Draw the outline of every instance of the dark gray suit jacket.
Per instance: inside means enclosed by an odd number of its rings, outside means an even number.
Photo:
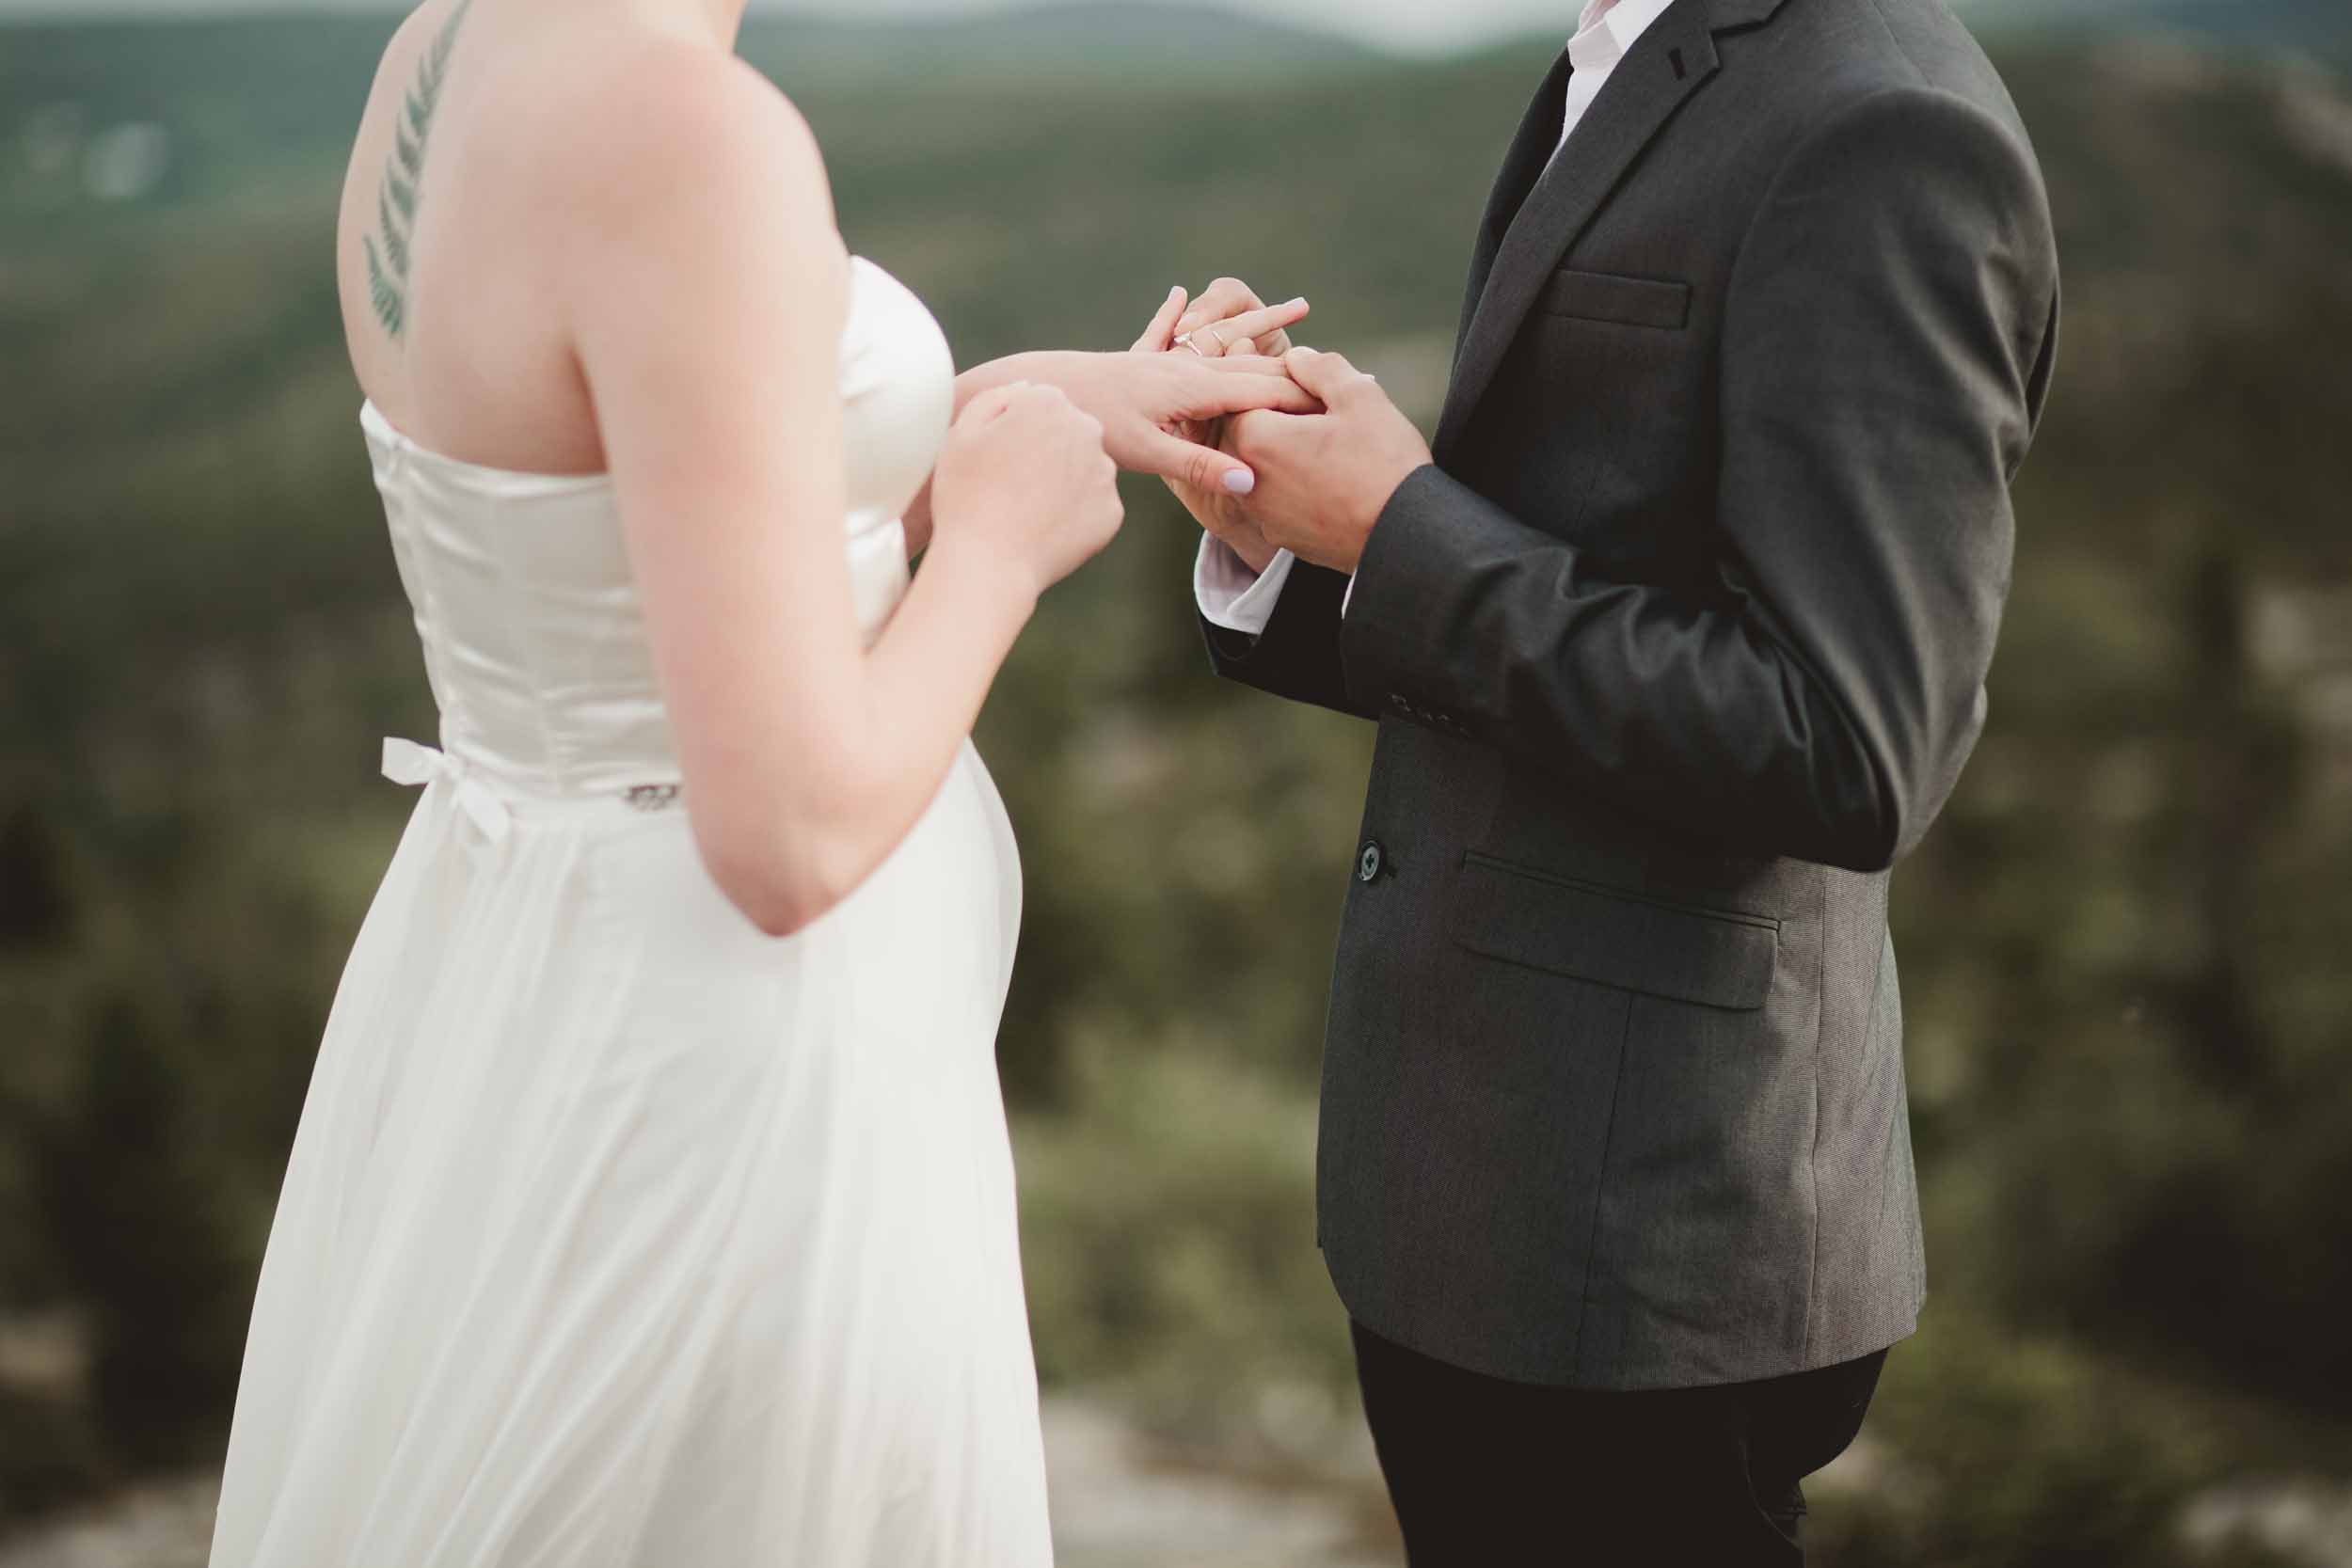
[[[1343,623],[1340,574],[1299,564],[1257,640],[1202,624],[1218,672],[1272,692],[1377,720],[1379,736],[1334,969],[1318,1158],[1319,1240],[1345,1307],[1374,1331],[1452,1363],[1511,1379],[1602,1388],[1691,1386],[1791,1373],[1883,1348],[1912,1331],[1925,1288],[1887,911],[1888,870],[1938,815],[1976,739],[2013,551],[2009,489],[2039,419],[2056,347],[2058,273],[2045,192],[2025,128],[1986,57],[1938,0],[1676,0],[1629,51],[1556,163],[1565,56],[1543,84],[1505,162],[1479,241],[1436,459],[1400,487],[1371,532]]]

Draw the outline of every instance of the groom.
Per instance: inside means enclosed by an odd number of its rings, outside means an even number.
[[[1354,1325],[1363,1402],[1415,1565],[1800,1563],[1801,1481],[1851,1441],[1889,1346],[1913,1331],[1925,1289],[1887,911],[1889,870],[1936,817],[1978,736],[2013,545],[2009,488],[2039,420],[2056,347],[2058,283],[2050,214],[2026,129],[1985,57],[1939,0],[1596,0],[1526,112],[1477,234],[1461,336],[1435,447],[1346,359],[1297,349],[1292,369],[1328,412],[1240,416],[1227,438],[1259,478],[1247,499],[1184,492],[1206,529],[1195,585],[1216,670],[1269,692],[1375,720],[1378,740],[1335,961],[1317,1173],[1320,1246]],[[1228,282],[1195,306],[1187,347],[1207,354],[1255,297]]]

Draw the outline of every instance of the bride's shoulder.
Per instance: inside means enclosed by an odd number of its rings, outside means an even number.
[[[748,65],[713,50],[662,40],[581,71],[573,79],[578,105],[565,116],[577,132],[548,150],[559,165],[535,207],[550,220],[540,240],[554,287],[576,321],[647,323],[663,331],[684,331],[679,323],[731,300],[739,315],[744,299],[762,291],[824,306],[816,315],[845,307],[850,270],[822,161],[810,127],[785,95]]]
[[[774,84],[737,56],[681,40],[653,40],[600,60],[577,77],[578,108],[566,117],[578,130],[562,142],[560,175],[590,210],[614,203],[631,216],[682,198],[723,203],[754,199],[831,214],[830,186],[814,132],[794,103]]]

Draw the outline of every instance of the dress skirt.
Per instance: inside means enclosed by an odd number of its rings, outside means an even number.
[[[799,933],[771,938],[726,901],[699,861],[683,806],[503,793],[435,751],[427,783],[358,936],[325,1029],[258,1281],[210,1562],[215,1568],[1034,1568],[1051,1563],[1036,1382],[1020,1269],[1012,1162],[993,1052],[1022,910],[1018,854],[997,789],[968,740],[920,822],[853,895]]]

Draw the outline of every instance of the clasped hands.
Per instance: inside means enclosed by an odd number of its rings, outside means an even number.
[[[1357,370],[1344,356],[1293,345],[1286,331],[1309,314],[1304,299],[1267,308],[1247,285],[1231,277],[1218,279],[1189,304],[1183,289],[1173,291],[1133,348],[1135,353],[1277,361],[1318,406],[1304,412],[1294,404],[1249,409],[1218,419],[1171,421],[1166,434],[1197,449],[1215,449],[1247,466],[1212,476],[1199,465],[1162,478],[1203,529],[1234,550],[1252,571],[1262,573],[1283,548],[1309,562],[1353,575],[1374,525],[1405,478],[1432,460],[1427,441],[1371,376]]]

